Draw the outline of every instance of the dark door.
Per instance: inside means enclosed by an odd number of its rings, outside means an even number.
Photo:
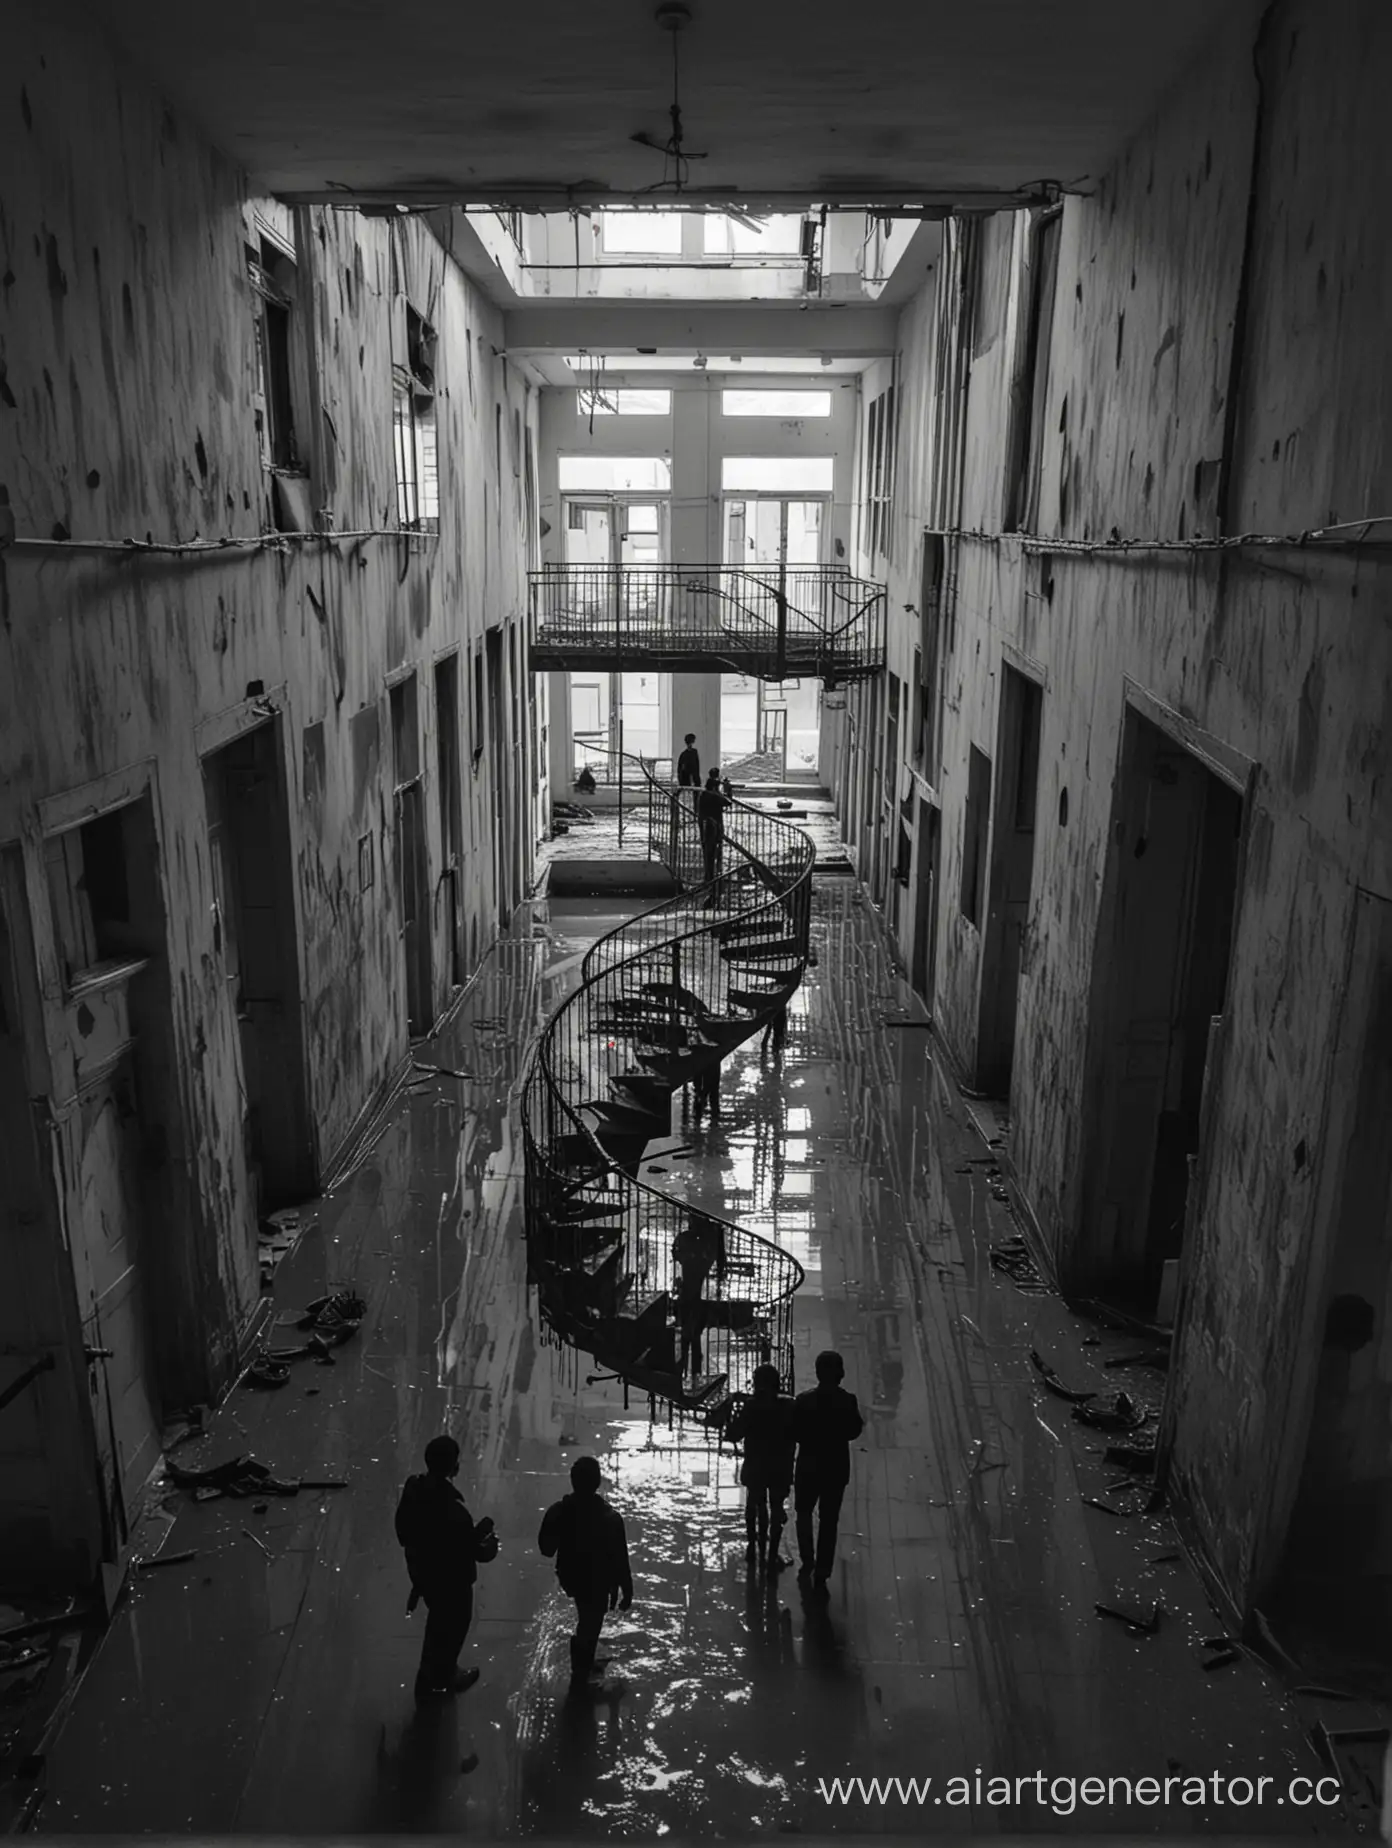
[[[1011,1080],[1022,948],[1031,897],[1042,697],[1040,686],[1008,665],[1003,671],[997,757],[998,766],[982,964],[978,1030],[977,1084],[990,1095],[1007,1098]]]
[[[305,1198],[314,1188],[314,1170],[303,1051],[299,968],[286,788],[279,747],[279,720],[273,720],[250,731],[204,760],[205,789],[223,970],[238,1021],[246,1102],[245,1133],[259,1215]]]
[[[1242,813],[1242,799],[1154,725],[1130,714],[1112,847],[1116,905],[1107,939],[1099,938],[1101,1006],[1094,1134],[1092,1229],[1104,1283],[1146,1314],[1154,1308],[1165,1260],[1180,1257],[1190,1158],[1198,1148],[1203,1083],[1212,1021],[1223,1014],[1235,903]]]
[[[416,674],[410,673],[389,689],[395,790],[395,841],[400,932],[405,962],[409,1032],[416,1037],[427,1035],[433,1022],[430,929],[430,894],[423,786],[421,776]]]
[[[457,986],[465,979],[462,919],[463,837],[458,656],[452,655],[438,663],[435,670],[435,708],[437,743],[437,775],[442,859],[443,863],[439,888],[444,906],[446,949],[451,984]]]
[[[510,755],[504,681],[503,631],[499,625],[486,633],[485,646],[493,819],[493,875],[498,927],[505,926],[510,915],[509,871],[515,820],[511,803]]]
[[[925,799],[919,797],[917,820],[918,852],[911,979],[916,991],[931,1009],[935,984],[937,922],[936,918],[939,811]]]
[[[430,993],[430,955],[428,919],[428,879],[422,782],[418,778],[396,789],[396,844],[401,931],[405,957],[409,1030],[414,1038],[428,1034],[433,1020]]]

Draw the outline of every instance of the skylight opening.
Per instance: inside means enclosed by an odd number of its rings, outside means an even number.
[[[598,214],[600,230],[600,246],[603,255],[680,256],[682,249],[682,214],[670,213],[602,211]]]

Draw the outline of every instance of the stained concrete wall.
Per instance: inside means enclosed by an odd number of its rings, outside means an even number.
[[[1260,1595],[1280,1548],[1292,1490],[1278,1466],[1307,1428],[1313,1383],[1305,1283],[1331,1232],[1313,1205],[1327,1128],[1350,1103],[1328,1086],[1358,888],[1392,892],[1392,842],[1385,802],[1392,655],[1388,569],[1375,550],[1299,549],[1041,556],[1002,531],[1010,415],[1025,322],[1024,221],[1001,220],[901,318],[901,383],[943,430],[955,383],[935,337],[954,294],[1003,273],[1004,289],[975,299],[960,527],[976,533],[949,546],[943,767],[935,792],[943,814],[935,1018],[962,1072],[975,1069],[982,941],[959,905],[969,746],[995,760],[1002,666],[1018,665],[1044,685],[1034,874],[1015,1035],[1011,1153],[1022,1195],[1064,1276],[1086,1283],[1097,1254],[1079,1243],[1084,1182],[1103,1152],[1092,1143],[1114,793],[1128,699],[1246,784],[1243,858],[1226,1009],[1211,1067],[1167,1420],[1175,1475],[1221,1578],[1239,1604]],[[1381,102],[1392,67],[1392,18],[1369,0],[1278,0],[1253,67],[1260,16],[1246,9],[1206,51],[1091,196],[1065,201],[1045,410],[1039,530],[1050,537],[1178,541],[1225,531],[1281,534],[1385,513],[1392,502],[1392,362],[1377,322],[1392,263],[1383,227]],[[916,601],[922,529],[953,496],[903,418],[890,608]],[[913,645],[908,625],[891,628],[891,666]],[[865,763],[832,765],[852,798]]]
[[[177,1097],[168,1156],[187,1292],[162,1336],[187,1399],[210,1396],[226,1380],[259,1299],[242,1133],[237,1025],[219,957],[200,755],[259,718],[251,692],[261,688],[278,715],[290,809],[307,1083],[317,1164],[321,1172],[408,1049],[394,843],[387,676],[415,668],[428,821],[434,1008],[449,1001],[431,670],[443,653],[460,650],[467,954],[477,960],[522,887],[536,830],[529,689],[519,686],[503,738],[477,732],[473,691],[485,627],[524,621],[524,430],[535,436],[535,396],[503,357],[498,315],[450,263],[426,226],[316,208],[294,214],[252,195],[246,177],[107,52],[90,28],[48,9],[11,11],[3,124],[8,180],[0,233],[6,311],[0,330],[0,509],[15,542],[0,551],[0,841],[21,842],[37,967],[31,972],[55,1050],[68,1030],[42,853],[55,799],[64,813],[111,799],[112,775],[146,763],[158,830]],[[270,487],[252,422],[254,319],[243,251],[259,219],[297,244],[297,432],[312,464],[307,499],[330,534],[266,544]],[[438,535],[398,533],[392,439],[392,361],[403,362],[406,298],[435,325],[441,504]],[[492,848],[505,771],[529,812],[513,831],[513,863],[496,873]],[[126,539],[253,541],[216,552],[133,556],[101,547]],[[375,842],[375,881],[360,889],[360,837]],[[75,1200],[66,1200],[67,1236],[85,1236]]]

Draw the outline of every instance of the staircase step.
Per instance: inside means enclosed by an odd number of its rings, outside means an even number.
[[[707,1004],[693,991],[681,984],[668,981],[649,981],[642,985],[644,994],[660,998],[671,1006],[699,1016],[709,1011]]]
[[[770,969],[757,965],[751,965],[744,973],[746,979],[756,976],[770,980],[773,984],[769,992],[775,994],[784,993],[790,996],[795,990],[801,977],[801,967]]]
[[[670,1083],[673,1088],[686,1083],[703,1062],[699,1056],[680,1058],[672,1055],[640,1052],[637,1057],[656,1076]]]
[[[555,1205],[544,1215],[547,1222],[559,1226],[581,1226],[610,1217],[614,1213],[623,1211],[624,1202],[617,1198],[603,1198],[587,1199],[581,1196],[569,1196],[575,1204]]]
[[[654,1123],[661,1120],[654,1113],[637,1106],[609,1100],[589,1100],[578,1106],[580,1110],[599,1117],[602,1126],[628,1133],[650,1136],[654,1133]]]
[[[715,1045],[723,1047],[736,1045],[749,1035],[751,1023],[745,1019],[712,1016],[701,1024],[700,1036]]]
[[[785,1004],[787,999],[796,991],[796,984],[787,984],[764,989],[731,988],[728,993],[729,1003],[756,1011],[775,1009]]]
[[[631,1070],[612,1076],[608,1082],[617,1102],[660,1114],[669,1111],[670,1101],[668,1090],[649,1073]]]
[[[800,947],[796,938],[785,937],[741,945],[723,947],[720,953],[724,960],[734,963],[746,963],[781,960],[800,955]]]
[[[713,934],[726,943],[750,941],[765,937],[785,936],[790,922],[789,918],[781,910],[775,913],[761,914],[718,927]]]
[[[636,1032],[632,1036],[635,1045],[639,1047],[657,1046],[669,1051],[678,1051],[688,1046],[691,1042],[691,1036],[687,1029],[680,1027],[671,1027],[662,1031],[648,1029]],[[644,1055],[640,1052],[636,1055],[641,1059]]]

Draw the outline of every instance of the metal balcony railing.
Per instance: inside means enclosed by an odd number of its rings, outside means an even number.
[[[549,1335],[592,1356],[600,1372],[719,1429],[761,1362],[776,1364],[786,1389],[793,1387],[792,1302],[805,1273],[794,1257],[767,1239],[637,1180],[646,1144],[671,1132],[671,1099],[678,1088],[709,1077],[729,1051],[776,1019],[800,983],[808,954],[813,843],[799,828],[736,801],[726,809],[723,841],[702,843],[691,791],[676,791],[635,757],[625,765],[625,779],[647,787],[650,849],[682,882],[682,892],[598,940],[583,960],[580,985],[542,1030],[522,1097],[528,1273]]]
[[[886,587],[854,576],[841,567],[739,568],[699,565],[667,566],[552,565],[530,574],[531,651],[533,668],[618,667],[625,661],[687,671],[726,669],[774,679],[807,675],[834,684],[871,675],[884,667]]]

